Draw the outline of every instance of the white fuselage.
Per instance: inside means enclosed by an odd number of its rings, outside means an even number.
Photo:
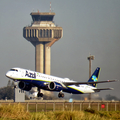
[[[34,85],[35,86],[39,87],[41,84],[44,85],[45,85],[51,82],[56,82],[61,84],[62,86],[62,83],[72,82],[76,82],[75,81],[67,79],[57,77],[49,75],[44,74],[37,72],[25,69],[19,68],[13,68],[9,70],[6,74],[7,77],[14,80],[23,81],[28,82]],[[97,88],[94,87],[86,84],[82,84],[78,85],[69,85],[68,84],[67,89],[63,89],[63,91],[76,94],[90,93],[94,93],[96,91],[92,90]]]

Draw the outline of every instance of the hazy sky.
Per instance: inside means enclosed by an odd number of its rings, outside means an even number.
[[[54,18],[55,24],[61,26],[63,29],[63,37],[51,47],[51,74],[57,76],[65,78],[66,77],[78,81],[87,81],[89,76],[88,66],[88,62],[87,58],[90,54],[95,55],[95,59],[92,63],[92,71],[94,71],[98,66],[101,67],[101,72],[99,80],[120,79],[120,62],[119,64],[120,58],[120,0],[9,0],[0,0],[0,61],[0,87],[6,86],[9,79],[5,77],[5,73],[12,67],[20,67],[29,69],[34,70],[35,68],[35,49],[33,45],[25,39],[23,37],[23,27],[31,24],[32,19],[30,15],[31,12],[39,10],[41,12],[49,12],[50,1],[51,1],[52,5],[52,11],[56,13]],[[119,88],[120,82],[116,82],[114,83],[110,83],[98,84],[98,88],[112,87],[115,89],[111,91],[102,91],[98,94],[101,96],[104,96],[108,94],[115,95],[120,98],[120,93],[119,95],[120,87]]]

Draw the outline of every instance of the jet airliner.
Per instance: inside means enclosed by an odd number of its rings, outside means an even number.
[[[79,94],[90,93],[100,92],[102,90],[111,90],[114,88],[97,88],[97,84],[99,83],[114,82],[117,80],[110,80],[102,81],[98,81],[100,70],[100,69],[98,66],[90,78],[87,82],[79,82],[63,78],[56,77],[54,76],[48,75],[33,71],[25,69],[19,68],[16,67],[11,69],[6,73],[6,77],[7,77],[15,81],[19,81],[18,85],[20,89],[27,91],[30,91],[32,87],[36,87],[38,88],[38,92],[37,96],[39,97],[43,97],[43,93],[41,93],[40,89],[42,89],[50,91],[55,91],[59,92],[58,96],[59,98],[62,97],[63,99],[64,95],[63,91],[64,92],[75,94]]]

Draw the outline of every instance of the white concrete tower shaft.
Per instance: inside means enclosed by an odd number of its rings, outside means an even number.
[[[40,72],[43,73],[50,74],[50,63],[51,61],[50,62],[51,58],[51,54],[50,56],[51,50],[50,46],[49,48],[48,45],[49,44],[40,43],[38,44],[36,44],[35,49],[35,70]]]

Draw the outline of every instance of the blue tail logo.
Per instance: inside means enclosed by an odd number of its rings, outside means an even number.
[[[93,81],[97,82],[98,80],[98,78],[94,75],[93,74],[92,79]]]
[[[88,81],[89,82],[97,82],[99,77],[100,69],[98,66]],[[92,84],[93,87],[97,87],[97,84],[93,83],[95,84]]]

